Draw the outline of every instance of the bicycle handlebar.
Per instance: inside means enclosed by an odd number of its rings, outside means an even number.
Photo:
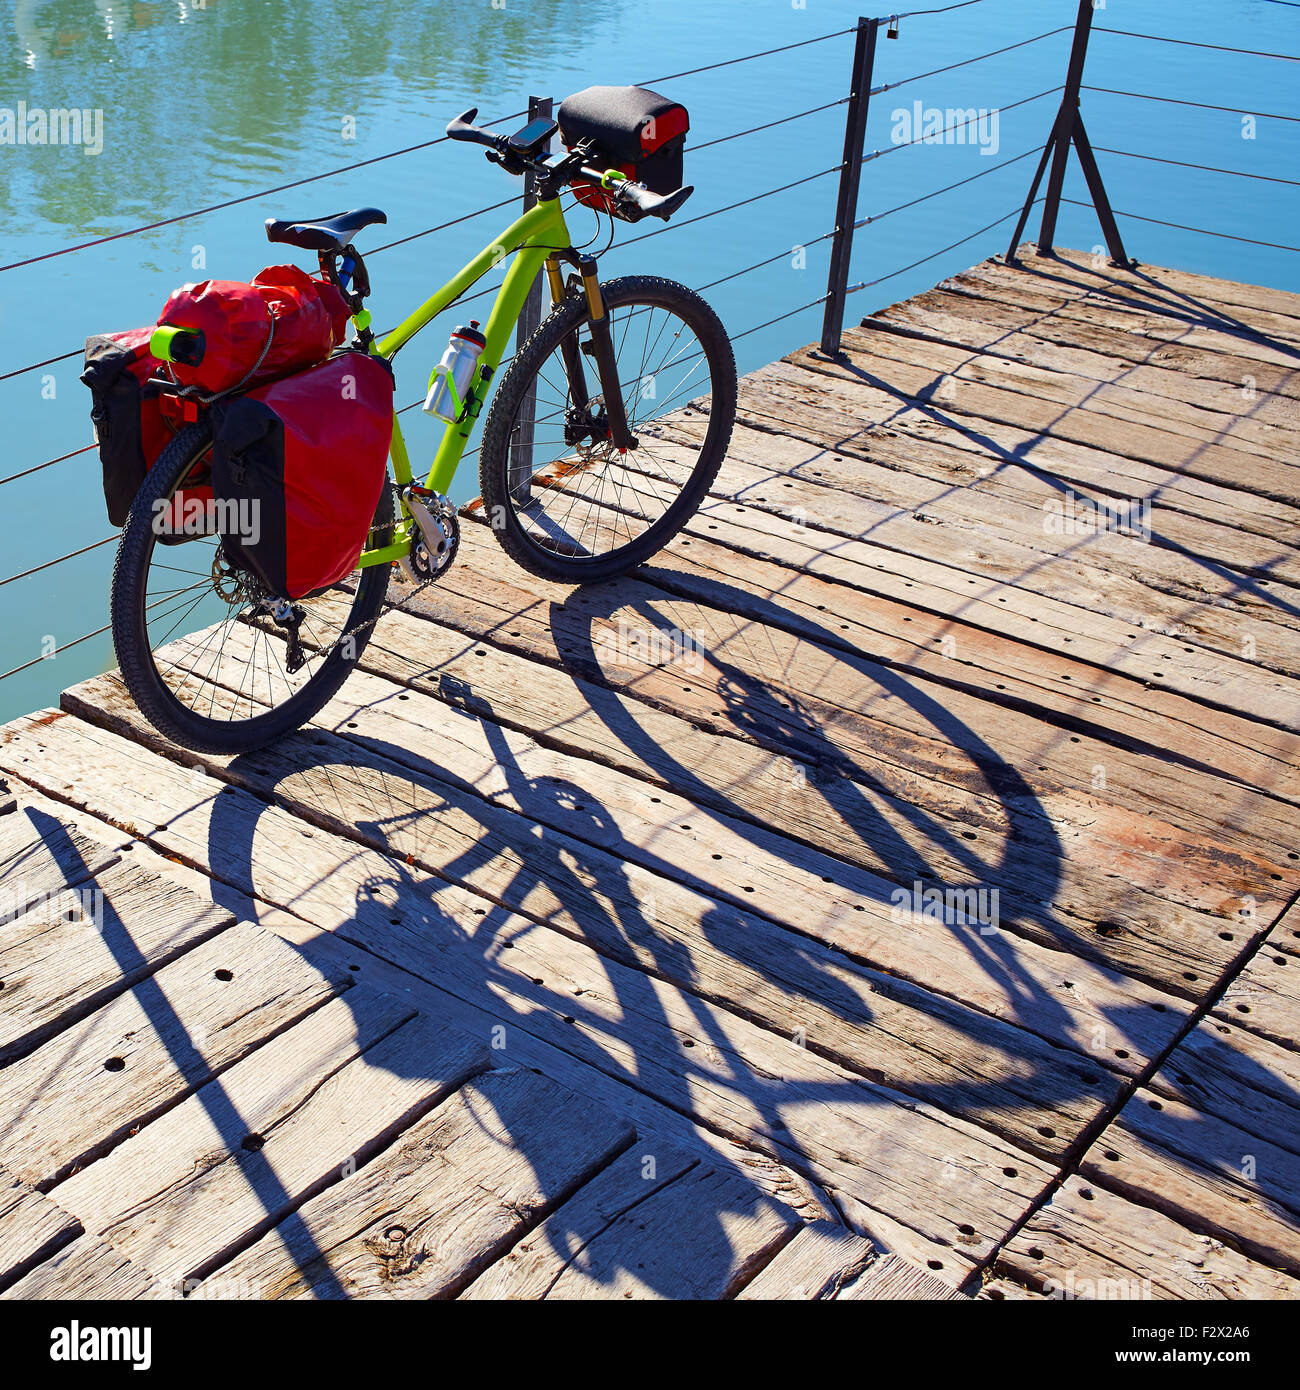
[[[606,170],[580,165],[566,171],[567,182],[603,188],[620,207],[621,215],[633,223],[648,215],[667,221],[693,193],[693,186],[685,186],[665,195],[654,193],[645,184],[624,179],[611,186],[606,180]],[[447,124],[445,133],[449,139],[481,145],[489,150],[490,156],[511,172],[522,173],[531,171],[544,177],[558,170],[565,162],[566,156],[530,157],[510,148],[507,136],[495,133],[474,124],[478,108],[470,108]]]
[[[472,124],[479,110],[475,107],[467,110],[450,121],[446,127],[445,134],[449,139],[484,145],[490,148],[501,150],[505,148],[506,137],[492,132]]]

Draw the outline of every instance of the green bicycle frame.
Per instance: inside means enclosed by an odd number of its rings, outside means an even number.
[[[446,495],[466,449],[512,331],[523,312],[531,288],[549,255],[570,248],[572,243],[559,198],[551,198],[529,209],[394,330],[372,344],[371,352],[391,360],[406,343],[508,255],[515,253],[487,320],[486,341],[461,420],[447,426],[424,485]],[[390,545],[361,553],[358,563],[362,568],[406,558],[416,535],[409,515],[396,528],[397,541]],[[390,452],[396,481],[401,488],[414,480],[408,451],[395,414]]]

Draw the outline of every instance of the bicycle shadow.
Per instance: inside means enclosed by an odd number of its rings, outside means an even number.
[[[824,1179],[823,1159],[799,1140],[798,1110],[808,1104],[885,1115],[901,1094],[871,1085],[864,1071],[788,1079],[748,1063],[732,1035],[733,1014],[761,1016],[750,1000],[717,994],[717,961],[736,952],[740,932],[754,918],[724,901],[705,902],[693,944],[647,901],[645,870],[665,881],[679,877],[678,865],[620,837],[618,815],[578,781],[531,776],[520,768],[484,695],[467,689],[462,703],[480,719],[517,812],[508,814],[450,784],[446,771],[392,739],[348,728],[347,741],[312,731],[229,765],[230,776],[383,854],[382,871],[358,898],[355,919],[340,928],[345,936],[481,1010],[485,1017],[521,1027],[678,1112],[698,1117],[697,1087],[718,1085],[719,1066],[738,1100],[749,1106],[752,1141],[817,1182]],[[729,661],[719,661],[731,719],[783,747],[817,752],[820,775],[857,788],[840,749],[807,714],[778,701],[763,679]],[[785,967],[774,971],[750,955],[741,960],[756,988],[769,986],[789,999],[791,1013],[821,1008],[869,1029],[874,1015],[818,952],[806,952],[798,988]],[[600,990],[573,992],[508,965],[508,952],[545,931],[557,931],[592,950],[587,961],[604,982]],[[233,883],[250,876],[258,823],[235,798],[217,798],[211,839],[214,874]],[[1033,998],[1039,1018],[1055,1009],[1066,1032],[1070,1020],[1018,966],[1012,941],[952,933],[982,965]],[[949,1084],[906,1082],[905,1096],[960,1114],[986,1103],[997,1082],[955,1076]],[[933,699],[926,700],[899,674],[887,671],[876,675],[891,695],[923,709],[946,738],[974,739]],[[1032,788],[991,748],[977,740],[982,764],[1011,801],[1033,802]],[[1077,1066],[1032,1078],[1046,1105],[1088,1097]],[[610,694],[603,716],[635,746],[646,737]],[[549,1226],[558,1253],[567,1258],[583,1236],[566,1228],[563,1204]],[[392,932],[394,906],[420,908],[418,943],[406,920],[400,937]],[[451,854],[434,828],[455,814],[463,848]],[[1014,879],[1022,848],[1012,836],[996,871]],[[467,922],[462,883],[487,897],[483,910]],[[354,755],[351,744],[389,761],[379,778]],[[700,1242],[728,1249],[723,1212]],[[689,794],[697,779],[679,763],[673,771],[674,789]],[[616,594],[592,593],[589,615],[618,606]],[[961,837],[936,823],[934,838],[959,851]],[[545,833],[563,802],[565,833]],[[598,666],[595,640],[575,663]],[[449,976],[443,968],[452,950],[466,963]],[[669,770],[673,755],[659,747],[657,768]],[[859,817],[865,824],[878,814],[864,798]],[[673,985],[678,1010],[668,1008],[663,983]],[[1110,1020],[1121,1031],[1130,1025],[1121,1009]],[[773,705],[785,711],[775,735],[771,718]],[[931,818],[911,807],[914,824],[926,827]],[[799,955],[799,937],[790,933],[790,951]],[[687,1015],[694,1035],[682,1036]]]

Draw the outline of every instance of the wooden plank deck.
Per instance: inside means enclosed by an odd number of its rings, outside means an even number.
[[[516,571],[470,512],[457,569],[379,625],[360,669],[307,732],[233,760],[179,752],[145,726],[111,672],[0,732],[0,1295],[9,1297],[924,1298],[1293,1298],[1300,1278],[1300,296],[1149,267],[1121,273],[1065,252],[1014,270],[990,261],[849,331],[836,361],[806,348],[743,379],[734,445],[701,512],[662,554],[625,581],[575,592]],[[689,408],[658,424],[665,452],[699,437]],[[1088,526],[1099,505],[1136,526]]]

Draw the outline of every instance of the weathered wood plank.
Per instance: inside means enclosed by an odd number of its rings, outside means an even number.
[[[1300,1157],[1219,1118],[1141,1088],[1081,1160],[1081,1175],[1143,1204],[1151,1206],[1191,1229],[1227,1241],[1251,1259],[1300,1274]]]
[[[803,1225],[791,1241],[738,1293],[737,1298],[744,1301],[827,1300],[839,1298],[843,1288],[861,1275],[876,1253],[872,1244],[846,1229],[827,1222]]]
[[[1044,391],[1044,373],[1056,373],[1066,380],[1047,386],[1047,399],[1120,404],[1168,429],[1168,424],[1191,423],[1214,430],[1213,416],[1227,417],[1217,423],[1229,434],[1247,422],[1293,432],[1300,428],[1300,402],[1267,391],[1250,400],[1239,387],[1194,379],[1178,371],[1120,363],[1089,347],[1054,346],[1001,325],[985,324],[976,319],[973,303],[927,295],[865,318],[860,326],[943,348],[936,365],[948,370],[965,354],[976,353],[987,361],[988,380],[1000,384],[1033,384],[1035,391]],[[1255,430],[1239,438],[1252,443],[1262,431]],[[907,352],[904,359],[915,363],[919,354]]]
[[[412,1009],[357,987],[264,1046],[55,1190],[89,1230],[159,1277],[176,1285],[207,1273],[371,1155],[487,1063],[485,1050],[476,1042],[411,1018]]]
[[[14,804],[14,809],[0,817],[0,924],[34,906],[51,901],[72,890],[72,901],[80,901],[75,890],[112,866],[118,857],[40,811]]]
[[[81,1234],[82,1227],[74,1216],[50,1199],[37,1193],[0,1168],[0,1291],[4,1290]]]
[[[1238,478],[1250,467],[1253,491],[1293,507],[1300,496],[1300,468],[1290,458],[1287,447],[1293,432],[1242,417],[1226,416],[1112,386],[1100,385],[941,345],[865,329],[846,330],[841,357],[833,360],[797,353],[797,365],[775,363],[743,379],[740,410],[745,414],[772,415],[788,423],[805,420],[799,401],[815,402],[815,395],[799,396],[797,371],[805,368],[846,415],[882,422],[909,411],[928,411],[960,420],[993,420],[1034,434],[1050,436],[1178,472],[1196,455],[1221,483]]]
[[[1078,853],[1100,853],[1099,867],[1114,869],[1117,855],[1128,855],[1126,875],[1200,908],[1214,908],[1235,881],[1238,891],[1281,908],[1287,885],[1300,886],[1300,865],[1285,858],[1295,834],[1291,810],[1243,789],[1225,787],[1210,775],[1169,768],[1160,758],[1109,748],[1083,735],[1065,738],[1033,717],[881,667],[867,658],[825,647],[716,608],[676,602],[632,579],[617,582],[597,600],[532,577],[519,579],[485,530],[468,528],[461,547],[474,557],[474,580],[454,579],[412,599],[412,609],[441,623],[490,631],[499,641],[563,663],[584,676],[634,690],[638,697],[687,716],[702,726],[745,738],[865,783],[889,775],[882,764],[908,769],[930,783],[998,799],[1025,842],[1050,848],[1056,833],[1044,833],[1043,820],[1086,823],[1091,833],[1075,842]],[[1255,838],[1265,857],[1225,875],[1224,831],[1232,830],[1238,857]],[[474,601],[511,623],[504,635],[470,620]],[[1178,825],[1163,830],[1152,803],[1167,806]],[[1090,794],[1098,765],[1107,769],[1104,795]],[[1130,854],[1136,839],[1144,842],[1144,855]],[[662,655],[664,642],[673,644],[671,660]],[[1254,802],[1247,825],[1241,808]]]
[[[77,893],[75,907],[64,894],[43,902],[0,927],[0,977],[4,982],[4,1010],[0,1017],[0,1063],[20,1057],[176,958],[231,925],[233,915],[198,900],[155,875],[140,874],[131,863],[118,862]]]
[[[630,1128],[599,1107],[529,1070],[492,1071],[474,1081],[415,1126],[390,1150],[305,1205],[293,1218],[216,1272],[213,1281],[261,1298],[450,1298],[555,1208],[635,1138]]]
[[[341,972],[379,992],[399,995],[423,1014],[471,1036],[500,1041],[501,1006],[495,1000],[489,1010],[471,1003],[341,937],[266,902],[254,900],[241,891],[163,855],[140,840],[121,835],[83,810],[50,801],[28,785],[22,790],[25,799],[63,817],[92,838],[114,843],[144,868],[159,873],[207,900],[218,901],[241,918],[271,931],[330,978]],[[493,1054],[500,1064],[527,1068],[544,1074],[626,1118],[646,1144],[653,1142],[657,1153],[673,1147],[741,1174],[756,1188],[796,1211],[804,1221],[826,1220],[830,1211],[811,1183],[766,1153],[744,1147],[694,1123],[689,1116],[668,1107],[575,1056],[520,1029],[510,1029]]]
[[[0,1112],[6,1164],[15,1175],[32,1185],[51,1184],[163,1112],[247,1054],[353,983],[345,969],[323,973],[270,933],[241,922],[200,945],[0,1073]]]
[[[955,416],[934,408],[893,414],[866,433],[863,441],[874,461],[935,482],[952,481],[970,489],[974,502],[996,501],[1006,507],[1008,528],[1022,517],[1043,531],[1043,517],[1075,488],[1077,499],[1141,501],[1152,544],[1167,550],[1209,555],[1244,572],[1265,572],[1278,553],[1286,557],[1300,541],[1300,510],[1291,504],[1238,487],[1224,487],[1212,465],[1193,454],[1181,469],[1153,465],[1068,440],[1039,435],[996,421]],[[754,380],[799,390],[810,384],[784,363]],[[832,379],[829,392],[833,409],[842,415],[857,393]],[[796,368],[812,367],[815,360],[795,357]],[[828,393],[823,374],[813,394]]]
[[[458,1296],[467,1300],[538,1299],[547,1297],[562,1275],[572,1272],[571,1287],[585,1287],[590,1298],[610,1297],[608,1277],[613,1267],[630,1268],[667,1241],[681,1237],[672,1235],[672,1221],[641,1222],[639,1208],[654,1194],[666,1188],[676,1192],[678,1180],[700,1165],[700,1156],[649,1143],[639,1134],[636,1142],[581,1187],[566,1203],[502,1255]],[[691,1233],[691,1243],[706,1246],[711,1259],[732,1254],[720,1227],[721,1209],[709,1215],[701,1229]],[[718,1251],[719,1237],[726,1252]]]
[[[510,643],[507,649],[458,637],[438,624],[392,613],[363,656],[363,666],[501,725],[536,733],[546,745],[594,759],[724,811],[748,815],[755,823],[777,825],[787,834],[909,887],[917,878],[951,884],[967,881],[970,859],[951,847],[972,826],[999,837],[1008,835],[1007,821],[984,798],[935,786],[932,778],[879,761],[874,783],[863,788],[821,773],[814,765],[694,726],[681,718],[642,702],[625,691],[510,655],[526,651],[558,669],[561,658],[545,625],[505,626],[499,609],[462,601],[450,610],[462,624]],[[1186,974],[1216,979],[1231,955],[1223,950],[1221,932],[1240,942],[1235,925],[1128,884],[1098,876],[1069,857],[1035,858],[1011,840],[1001,867],[985,858],[980,874],[1000,888],[1003,922],[1010,930],[1174,990],[1186,989]],[[928,820],[907,809],[920,805]]]
[[[1246,1029],[1226,1023],[1222,1017],[1211,1016],[1202,1020],[1180,1043],[1149,1083],[1151,1090],[1229,1122],[1292,1151],[1300,1152],[1300,1053],[1294,1048],[1294,1034],[1285,1047]]]
[[[173,1299],[178,1295],[162,1282],[125,1258],[111,1247],[83,1234],[51,1258],[44,1261],[0,1295],[9,1300],[42,1301],[53,1300],[100,1301]]]
[[[1131,626],[1010,585],[977,585],[974,593],[967,573],[842,536],[832,541],[789,517],[718,497],[705,502],[696,518],[642,574],[657,583],[662,562],[720,553],[719,566],[729,557],[750,555],[776,564],[789,579],[774,598],[798,589],[796,580],[827,580],[840,595],[846,589],[911,609],[912,623],[900,625],[921,651],[935,643],[927,626],[939,623],[939,634],[972,629],[1008,641],[1034,676],[1059,659],[1082,665],[1103,700],[1117,677],[1141,689],[1143,714],[1164,716],[1177,727],[1190,717],[1185,700],[1192,701],[1208,732],[1224,737],[1232,748],[1233,767],[1220,769],[1222,775],[1235,777],[1237,760],[1251,758],[1250,742],[1259,750],[1254,784],[1294,801],[1300,789],[1294,765],[1300,740],[1294,732],[1272,728],[1236,711],[1238,700],[1252,706],[1258,673],[1205,652],[1189,654],[1181,641],[1149,631],[1133,632]],[[1168,678],[1155,688],[1149,678],[1153,662],[1169,654]]]
[[[1055,248],[1051,260],[1036,259],[1035,270],[1042,279],[1067,292],[1109,302],[1114,299],[1150,303],[1164,309],[1194,308],[1228,324],[1242,322],[1264,336],[1300,337],[1300,296],[1286,290],[1223,279],[1165,267],[1143,265],[1135,271],[1116,272],[1084,251]],[[1251,310],[1258,321],[1241,315],[1243,309]]]
[[[938,340],[1065,371],[1078,367],[1084,377],[1122,381],[1153,393],[1225,411],[1235,411],[1250,403],[1247,394],[1251,389],[1273,395],[1258,418],[1270,418],[1285,402],[1294,402],[1300,393],[1295,374],[1243,357],[1188,345],[1172,362],[1163,351],[1166,343],[1104,322],[1086,322],[1057,313],[1026,313],[1021,303],[977,295],[968,283],[961,288],[943,286],[880,311],[861,324]],[[1287,416],[1278,414],[1279,423],[1287,424]]]
[[[1300,954],[1296,953],[1296,930],[1300,923],[1300,907],[1292,907],[1264,938],[1239,974],[1231,981],[1212,1011],[1216,1018],[1252,1032],[1284,1048],[1300,1050]]]
[[[1243,781],[1254,772],[1251,784],[1292,801],[1300,800],[1300,737],[1279,732],[1275,741],[1290,749],[1285,759],[1257,747],[1260,725],[1186,699],[1132,678],[1088,666],[1068,652],[1037,651],[1028,663],[1023,644],[951,616],[927,615],[905,604],[879,598],[757,557],[748,550],[751,535],[715,514],[717,541],[694,534],[678,538],[637,575],[679,597],[741,613],[819,642],[871,653],[873,659],[953,685],[1139,752],[1154,752],[1197,769]]]
[[[1150,1207],[1132,1202],[1086,1180],[1072,1176],[999,1254],[997,1268],[1059,1299],[1130,1300],[1296,1299],[1300,1294],[1300,1281],[1240,1254],[1217,1238],[1193,1232]]]
[[[1044,553],[1080,552],[1084,562],[1142,580],[1143,557],[1161,576],[1194,590],[1206,556],[1240,584],[1242,577],[1300,583],[1300,552],[1295,547],[1294,527],[1278,525],[1272,534],[1231,526],[1232,517],[1187,516],[1166,502],[1159,484],[1127,485],[1122,463],[1107,485],[1081,484],[1068,510],[1072,489],[1037,466],[1040,435],[1036,429],[1010,420],[1010,435],[999,423],[956,408],[971,389],[965,376],[947,377],[936,369],[929,387],[900,411],[897,401],[863,384],[897,365],[892,360],[862,351],[854,364],[830,376],[831,365],[812,357],[774,364],[742,380],[742,418],[761,430],[803,438],[861,460],[852,475],[863,494],[972,529],[983,529]],[[1279,511],[1293,517],[1300,490],[1300,470],[1264,459],[1259,462],[1260,485]],[[1142,526],[1083,526],[1082,503],[1087,500],[1132,502],[1129,515]],[[1081,434],[1063,442],[1105,458],[1106,450]],[[1138,459],[1138,470],[1178,472],[1170,461]],[[889,345],[916,342],[877,332],[867,339]],[[1221,476],[1216,458],[1197,464],[1207,478]],[[1190,440],[1189,456],[1210,448]],[[875,403],[860,398],[874,393],[883,397]],[[951,496],[953,480],[962,490]]]
[[[955,1301],[963,1299],[963,1295],[942,1280],[915,1266],[895,1254],[887,1254],[870,1265],[860,1278],[847,1286],[838,1296],[842,1299],[892,1301]]]
[[[1043,1301],[1045,1296],[1008,1279],[991,1278],[984,1280],[975,1296],[976,1301]]]
[[[69,718],[41,725],[29,764],[12,739],[0,751],[93,809],[133,821],[146,805],[167,815],[149,817],[151,843],[180,859],[220,873],[237,887],[420,974],[504,1022],[506,1043],[515,1029],[534,1034],[728,1136],[855,1198],[864,1229],[900,1221],[909,1240],[941,1263],[969,1266],[987,1255],[1050,1178],[1052,1169],[1023,1150],[931,1105],[862,1079],[789,1040],[595,952],[564,935],[499,910],[488,912],[483,899],[356,844],[350,845],[236,789],[225,792],[131,744],[132,783],[122,786],[118,737]],[[1077,1091],[1099,1090],[1100,1067],[1079,1074]],[[249,824],[255,822],[258,853],[248,860]],[[1083,1104],[1073,1083],[1063,1088],[1070,1104]],[[980,1099],[982,1076],[966,1094]],[[181,1105],[152,1128],[182,1113]]]

